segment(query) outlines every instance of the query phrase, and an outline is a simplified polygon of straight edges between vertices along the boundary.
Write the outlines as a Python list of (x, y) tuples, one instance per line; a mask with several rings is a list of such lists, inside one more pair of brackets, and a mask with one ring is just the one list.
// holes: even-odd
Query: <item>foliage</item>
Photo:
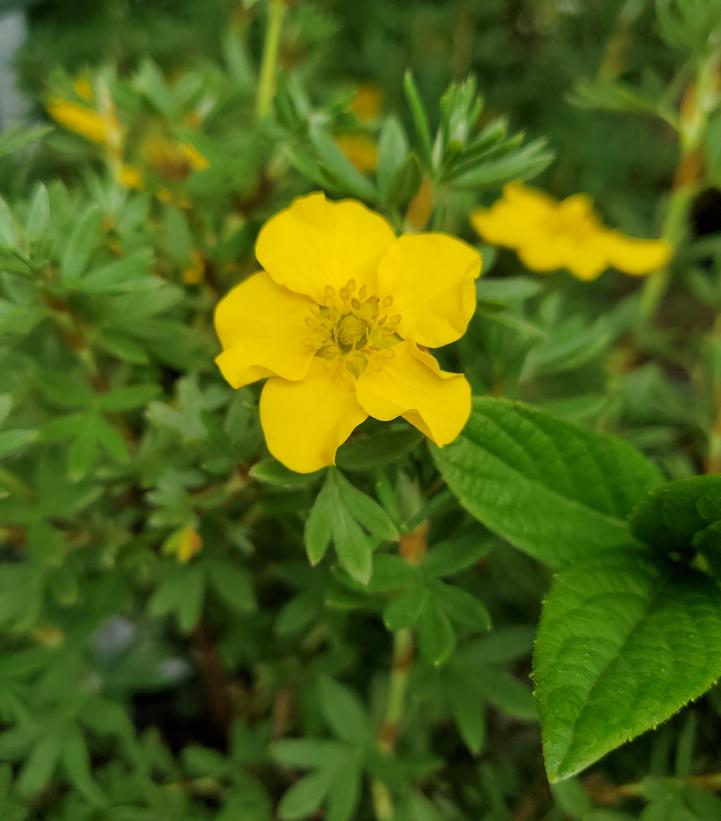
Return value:
[[(721, 171), (720, 22), (716, 0), (447, 2), (124, 2), (66, 4), (55, 1), (26, 5), (29, 33), (18, 59), (18, 77), (36, 116), (0, 138), (0, 819), (91, 821), (326, 819), (340, 821), (715, 819), (721, 817), (717, 735), (721, 665), (721, 255), (718, 188)], [(484, 260), (475, 313), (465, 337), (439, 352), (443, 368), (466, 374), (475, 394), (471, 418), (457, 441), (438, 449), (404, 421), (366, 422), (338, 452), (337, 466), (306, 475), (293, 473), (269, 456), (258, 420), (258, 385), (232, 390), (217, 372), (213, 309), (228, 290), (258, 268), (252, 248), (261, 225), (296, 196), (316, 189), (361, 200), (387, 217), (398, 232), (444, 231), (477, 246)], [(468, 216), (498, 199), (505, 184), (521, 178), (559, 198), (588, 191), (604, 224), (631, 236), (660, 237), (674, 250), (671, 262), (643, 280), (610, 271), (594, 282), (527, 272), (514, 253), (479, 243)]]

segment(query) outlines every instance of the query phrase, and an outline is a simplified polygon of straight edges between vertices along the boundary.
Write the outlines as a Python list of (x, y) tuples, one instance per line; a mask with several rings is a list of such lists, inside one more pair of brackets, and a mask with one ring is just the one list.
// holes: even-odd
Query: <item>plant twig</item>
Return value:
[(268, 115), (275, 92), (277, 66), (282, 28), (286, 7), (286, 0), (269, 0), (269, 14), (265, 36), (262, 60), (258, 85), (258, 94), (256, 102), (256, 119), (261, 120)]

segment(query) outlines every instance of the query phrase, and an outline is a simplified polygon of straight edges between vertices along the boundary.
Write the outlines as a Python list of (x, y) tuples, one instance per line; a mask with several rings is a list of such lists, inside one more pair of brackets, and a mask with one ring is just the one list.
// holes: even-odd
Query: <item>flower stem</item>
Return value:
[[(386, 709), (377, 737), (377, 744), (380, 751), (387, 755), (392, 754), (397, 743), (404, 714), (409, 675), (414, 655), (414, 635), (410, 629), (404, 628), (393, 632), (393, 655)], [(426, 551), (427, 545), (428, 522), (424, 520), (414, 529), (401, 536), (399, 553), (410, 563), (416, 565), (420, 563)], [(376, 779), (372, 782), (371, 789), (375, 814), (377, 821), (392, 821), (396, 817), (390, 792), (383, 782)]]
[[(721, 66), (721, 49), (714, 49), (699, 62), (695, 80), (686, 90), (681, 103), (679, 126), (680, 154), (670, 197), (668, 202), (662, 235), (669, 243), (674, 251), (678, 250), (685, 240), (688, 230), (688, 216), (695, 196), (703, 186), (706, 178), (703, 156), (703, 147), (709, 115), (716, 107), (718, 92), (718, 73)], [(646, 280), (640, 301), (640, 320), (645, 325), (652, 321), (670, 283), (672, 270), (669, 263)]]
[(286, 7), (286, 0), (269, 0), (269, 14), (265, 36), (256, 104), (256, 119), (261, 120), (268, 115), (275, 92), (277, 66), (281, 33)]

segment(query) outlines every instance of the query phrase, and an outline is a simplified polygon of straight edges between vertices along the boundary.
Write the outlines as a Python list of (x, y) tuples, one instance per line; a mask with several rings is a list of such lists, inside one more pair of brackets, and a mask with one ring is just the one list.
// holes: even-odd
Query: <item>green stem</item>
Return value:
[[(671, 193), (667, 207), (662, 233), (662, 237), (666, 240), (675, 252), (686, 238), (689, 211), (698, 189), (698, 185), (685, 185)], [(639, 309), (641, 322), (646, 325), (651, 322), (670, 284), (673, 258), (667, 265), (650, 275), (646, 280), (642, 291)]]
[[(671, 194), (668, 202), (662, 235), (676, 253), (686, 239), (689, 212), (696, 195), (707, 181), (703, 165), (703, 148), (709, 116), (717, 107), (718, 87), (718, 73), (721, 66), (721, 48), (710, 52), (701, 59), (697, 67), (695, 82), (688, 87), (681, 103), (679, 122), (680, 155)], [(641, 297), (639, 318), (643, 326), (651, 322), (670, 284), (672, 269), (670, 264), (651, 275), (646, 281)]]
[(256, 119), (261, 120), (269, 114), (275, 91), (277, 66), (281, 33), (286, 7), (286, 0), (269, 0), (269, 16), (265, 36), (256, 105)]
[[(385, 714), (378, 735), (378, 747), (383, 753), (392, 754), (397, 740), (404, 711), (410, 666), (412, 661), (414, 645), (413, 634), (410, 629), (400, 629), (393, 634), (393, 663), (389, 683), (388, 699)], [(375, 779), (372, 784), (372, 795), (375, 814), (377, 821), (393, 821), (395, 815), (391, 796), (386, 785)]]

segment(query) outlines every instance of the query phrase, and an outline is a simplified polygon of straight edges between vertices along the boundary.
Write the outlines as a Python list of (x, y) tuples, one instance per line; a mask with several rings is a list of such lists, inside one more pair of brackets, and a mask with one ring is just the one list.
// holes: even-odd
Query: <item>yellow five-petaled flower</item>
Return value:
[(514, 181), (505, 186), (502, 197), (487, 209), (479, 209), (471, 214), (471, 223), (480, 236), (489, 243), (514, 249), (525, 266), (534, 271), (547, 272), (566, 267), (578, 280), (593, 280), (600, 276), (609, 266), (631, 275), (646, 275), (665, 265), (670, 260), (671, 248), (664, 239), (643, 239), (630, 237), (603, 225), (595, 213), (591, 198), (585, 194), (575, 194), (559, 201), (544, 192)]
[(385, 219), (354, 200), (329, 202), (321, 192), (299, 198), (264, 224), (256, 243), (256, 255), (263, 269), (232, 289), (217, 306), (214, 323), (223, 348), (216, 361), (226, 379), (235, 389), (268, 376), (260, 401), (260, 417), (268, 448), (277, 459), (293, 470), (304, 474), (334, 463), (337, 449), (368, 416), (387, 421), (401, 416), (442, 447), (458, 436), (470, 413), (470, 386), (463, 375), (445, 372), (426, 349), (446, 345), (462, 336), (476, 308), (475, 281), (481, 270), (480, 254), (464, 242), (439, 232), (396, 236)]

